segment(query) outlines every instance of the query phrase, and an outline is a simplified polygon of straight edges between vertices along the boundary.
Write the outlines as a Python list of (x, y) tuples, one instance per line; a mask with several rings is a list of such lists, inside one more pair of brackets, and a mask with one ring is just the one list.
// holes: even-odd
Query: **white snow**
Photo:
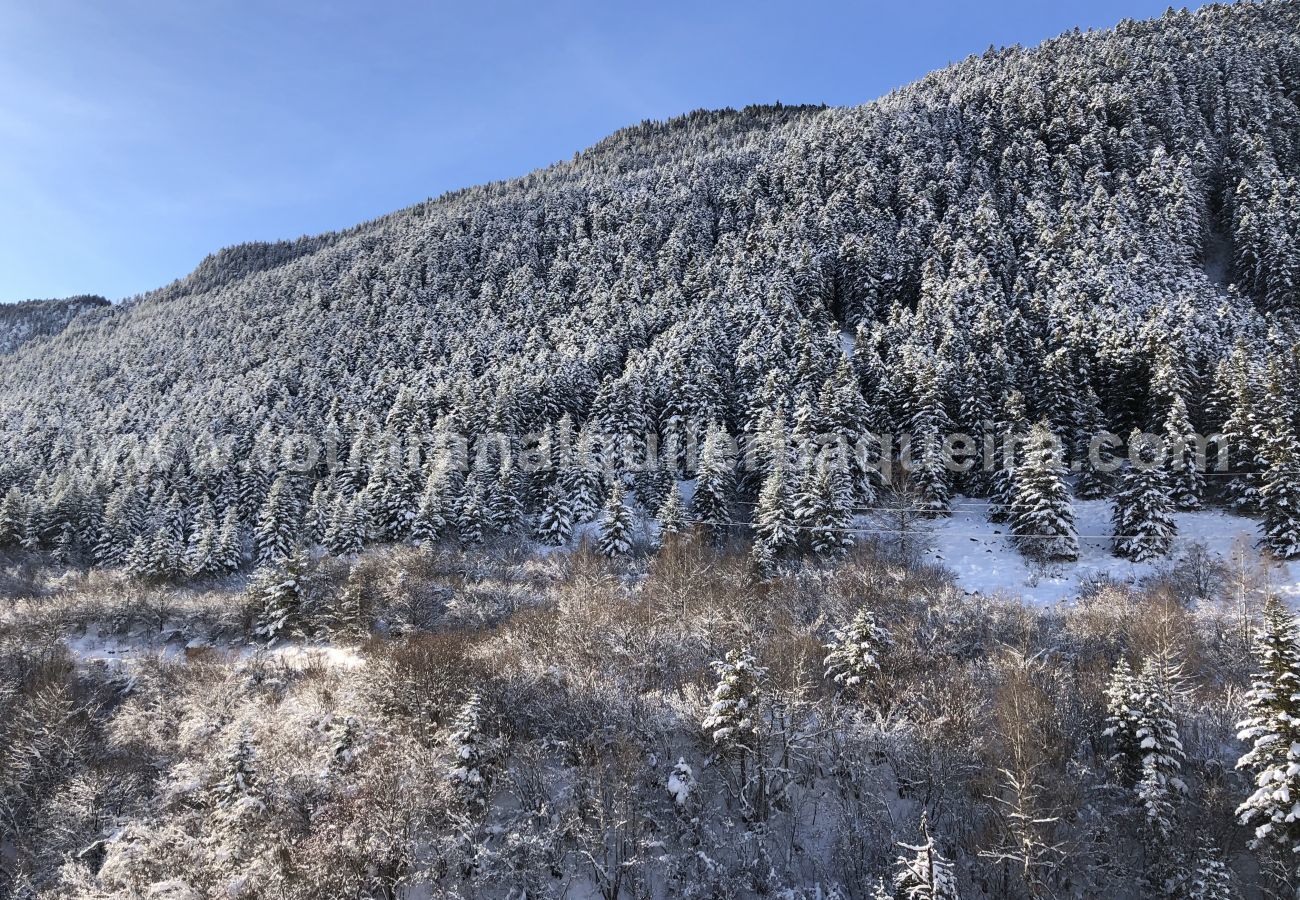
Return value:
[[(988, 522), (988, 502), (957, 496), (952, 501), (952, 517), (918, 524), (918, 530), (929, 531), (923, 560), (946, 568), (955, 575), (958, 585), (968, 592), (1016, 597), (1039, 605), (1074, 599), (1086, 581), (1101, 578), (1132, 584), (1171, 566), (1194, 543), (1204, 544), (1211, 553), (1229, 562), (1235, 549), (1256, 553), (1260, 534), (1258, 521), (1220, 510), (1175, 513), (1178, 534), (1169, 559), (1137, 564), (1112, 555), (1111, 502), (1104, 500), (1074, 502), (1080, 552), (1077, 562), (1039, 566), (1026, 559), (1011, 542), (1009, 526)], [(1300, 605), (1300, 562), (1273, 566), (1269, 588), (1296, 605)]]
[(199, 639), (186, 640), (179, 631), (136, 633), (124, 635), (104, 634), (98, 626), (91, 626), (82, 633), (66, 637), (64, 641), (73, 657), (81, 663), (100, 662), (115, 666), (127, 666), (151, 657), (183, 662), (194, 651), (205, 649), (242, 661), (261, 654), (270, 660), (298, 670), (316, 662), (338, 668), (355, 669), (365, 665), (358, 648), (329, 644), (284, 643), (271, 648), (259, 645), (212, 643)]

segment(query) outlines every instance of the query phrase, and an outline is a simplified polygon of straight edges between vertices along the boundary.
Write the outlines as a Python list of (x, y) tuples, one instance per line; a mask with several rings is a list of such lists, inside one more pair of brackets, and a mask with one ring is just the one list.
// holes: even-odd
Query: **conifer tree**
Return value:
[(213, 792), (219, 806), (230, 807), (253, 794), (257, 784), (257, 774), (253, 762), (255, 755), (251, 739), (244, 732), (232, 746), (226, 757), (223, 776), (213, 785)]
[(218, 573), (225, 574), (236, 572), (244, 565), (244, 549), (239, 525), (238, 508), (233, 505), (226, 509), (218, 534), (215, 551), (216, 562)]
[(686, 512), (680, 489), (675, 479), (668, 490), (662, 503), (657, 510), (656, 517), (658, 524), (658, 536), (657, 541), (661, 545), (667, 541), (669, 535), (678, 534), (686, 528)]
[(501, 463), (490, 504), (489, 517), (492, 527), (503, 534), (516, 534), (521, 531), (524, 519), (524, 508), (521, 496), (521, 480), (514, 466), (512, 457), (508, 456)]
[(922, 843), (915, 845), (899, 844), (909, 855), (899, 855), (897, 862), (899, 870), (894, 877), (895, 900), (958, 900), (958, 893), (952, 863), (940, 853), (929, 830), (926, 816), (923, 811), (921, 821)]
[(262, 570), (255, 579), (251, 589), (259, 609), (255, 633), (266, 640), (268, 645), (291, 638), (307, 636), (310, 629), (304, 581), (306, 566), (302, 556), (296, 554), (285, 561), (283, 568)]
[(1292, 559), (1300, 557), (1300, 446), (1290, 423), (1279, 416), (1272, 419), (1263, 453), (1267, 464), (1259, 493), (1259, 504), (1263, 514), (1264, 544), (1272, 555), (1280, 559)]
[(259, 513), (254, 531), (254, 544), (257, 561), (264, 565), (275, 565), (287, 558), (292, 552), (297, 529), (297, 505), (291, 481), (287, 473), (281, 473), (274, 480)]
[(1197, 852), (1187, 894), (1188, 900), (1233, 900), (1235, 893), (1233, 889), (1232, 874), (1214, 843), (1207, 838), (1202, 840)]
[(600, 524), (598, 550), (607, 557), (627, 556), (632, 551), (631, 532), (633, 523), (631, 512), (625, 504), (622, 486), (616, 478), (604, 509)]
[(754, 538), (752, 552), (755, 563), (761, 572), (768, 572), (782, 555), (797, 546), (799, 533), (791, 493), (786, 484), (785, 462), (779, 462), (766, 475), (759, 496), (753, 522)]
[(852, 525), (852, 513), (846, 500), (846, 495), (836, 489), (836, 481), (828, 464), (807, 469), (795, 502), (795, 514), (798, 522), (806, 530), (809, 546), (816, 555), (824, 560), (840, 557), (853, 544)]
[(1150, 449), (1140, 446), (1140, 433), (1135, 429), (1130, 438), (1130, 452), (1135, 452), (1137, 457), (1122, 472), (1114, 501), (1113, 525), (1114, 533), (1114, 549), (1117, 555), (1140, 562), (1165, 556), (1172, 546), (1176, 528), (1172, 515), (1173, 506), (1164, 471)]
[(15, 547), (21, 544), (26, 518), (26, 511), (23, 495), (17, 486), (9, 488), (0, 504), (0, 547)]
[(1246, 698), (1249, 715), (1239, 726), (1238, 740), (1251, 743), (1250, 749), (1240, 757), (1236, 767), (1253, 773), (1255, 790), (1236, 810), (1240, 824), (1254, 828), (1253, 847), (1272, 847), (1289, 855), (1300, 849), (1300, 818), (1295, 813), (1296, 798), (1300, 798), (1300, 652), (1294, 620), (1276, 596), (1270, 596), (1264, 607), (1262, 626), (1256, 647), (1258, 669)]
[(1164, 422), (1164, 434), (1168, 462), (1170, 495), (1175, 507), (1181, 510), (1198, 510), (1201, 506), (1205, 483), (1196, 454), (1195, 443), (1195, 432), (1189, 419), (1186, 405), (1181, 396), (1176, 396)]
[(468, 485), (464, 500), (460, 507), (456, 523), (457, 537), (462, 544), (471, 545), (482, 543), (489, 521), (488, 511), (484, 500), (482, 488), (478, 480), (474, 478)]
[(1059, 443), (1044, 420), (1033, 427), (1014, 477), (1014, 492), (1009, 511), (1011, 528), (1022, 551), (1032, 557), (1053, 560), (1074, 560), (1079, 553), (1072, 503), (1065, 479), (1066, 474)]
[(862, 692), (869, 681), (881, 671), (881, 657), (894, 643), (888, 631), (879, 625), (872, 611), (862, 607), (848, 624), (834, 630), (832, 642), (824, 645), (828, 653), (824, 661), (827, 678), (831, 678), (840, 687), (853, 692)]
[(535, 527), (535, 534), (542, 543), (554, 546), (562, 546), (568, 542), (572, 534), (572, 515), (567, 496), (559, 484), (550, 487), (538, 515)]
[(489, 795), (489, 771), (490, 743), (483, 732), (481, 722), (481, 702), (478, 694), (472, 694), (460, 710), (453, 724), (449, 740), (453, 757), (448, 773), (448, 779), (463, 805), (472, 812), (482, 812), (486, 807)]
[(712, 662), (712, 666), (719, 679), (714, 691), (713, 700), (701, 725), (716, 745), (742, 754), (752, 752), (756, 748), (760, 728), (761, 688), (767, 670), (761, 666), (747, 649), (728, 651), (724, 660)]
[(441, 463), (435, 463), (427, 478), (411, 528), (412, 538), (423, 545), (435, 542), (441, 537), (447, 524), (448, 490), (448, 481), (446, 469)]
[(715, 541), (720, 541), (730, 526), (731, 505), (735, 487), (734, 475), (726, 447), (727, 436), (721, 425), (715, 424), (708, 431), (701, 453), (697, 476), (697, 481), (691, 507), (691, 518), (698, 524), (706, 528)]

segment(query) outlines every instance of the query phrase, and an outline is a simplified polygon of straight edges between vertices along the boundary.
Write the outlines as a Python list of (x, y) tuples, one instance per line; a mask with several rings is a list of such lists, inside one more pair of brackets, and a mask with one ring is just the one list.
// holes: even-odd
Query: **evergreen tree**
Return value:
[(253, 795), (257, 784), (257, 774), (253, 762), (255, 756), (251, 740), (245, 732), (235, 742), (226, 756), (224, 775), (213, 785), (213, 793), (219, 806), (229, 807)]
[(1167, 554), (1172, 546), (1176, 528), (1172, 515), (1173, 505), (1165, 474), (1149, 448), (1140, 447), (1140, 433), (1135, 429), (1130, 438), (1130, 448), (1138, 457), (1124, 469), (1114, 501), (1113, 527), (1114, 531), (1114, 550), (1117, 555), (1141, 562), (1161, 557)]
[(875, 616), (867, 608), (860, 608), (851, 621), (845, 626), (835, 629), (832, 642), (825, 645), (828, 654), (825, 659), (826, 675), (842, 688), (857, 692), (863, 691), (868, 682), (881, 671), (881, 656), (894, 644), (888, 631), (877, 624)]
[(9, 488), (0, 504), (0, 547), (15, 547), (21, 544), (26, 518), (26, 506), (21, 492), (16, 486)]
[(846, 494), (836, 489), (836, 480), (827, 464), (806, 470), (795, 504), (795, 516), (808, 535), (809, 546), (819, 558), (828, 559), (839, 557), (853, 544), (852, 525), (852, 513), (846, 500)]
[(474, 478), (469, 484), (457, 518), (456, 526), (458, 540), (465, 545), (472, 545), (482, 543), (489, 522), (489, 518), (480, 483)]
[(799, 533), (794, 511), (791, 494), (786, 485), (785, 463), (779, 462), (765, 477), (754, 516), (754, 528), (753, 557), (760, 571), (766, 572), (775, 564), (782, 554), (797, 546)]
[(431, 544), (439, 539), (447, 525), (448, 492), (448, 479), (445, 467), (439, 463), (434, 465), (427, 478), (411, 528), (412, 537), (421, 544)]
[(292, 483), (287, 473), (281, 473), (274, 480), (258, 514), (254, 535), (254, 544), (257, 562), (264, 565), (276, 565), (288, 557), (292, 552), (297, 529), (297, 504), (294, 496)]
[(1271, 595), (1265, 605), (1261, 632), (1257, 641), (1256, 654), (1259, 668), (1246, 698), (1249, 717), (1239, 724), (1238, 740), (1251, 743), (1251, 747), (1238, 761), (1237, 768), (1249, 770), (1254, 776), (1255, 791), (1236, 809), (1240, 823), (1254, 828), (1254, 847), (1273, 847), (1290, 855), (1300, 848), (1300, 818), (1295, 811), (1296, 798), (1300, 798), (1300, 652), (1294, 620), (1277, 597)]
[(951, 862), (940, 853), (929, 830), (926, 816), (923, 811), (921, 821), (922, 843), (917, 845), (899, 844), (909, 854), (898, 857), (897, 863), (899, 870), (894, 879), (895, 900), (958, 900), (959, 896)]
[(1233, 888), (1231, 871), (1224, 862), (1218, 850), (1210, 839), (1203, 839), (1197, 854), (1187, 893), (1188, 900), (1232, 900), (1236, 896)]
[(632, 551), (631, 532), (633, 523), (631, 511), (625, 505), (622, 485), (616, 479), (601, 518), (598, 546), (599, 551), (606, 556), (611, 557), (627, 556)]
[(1164, 424), (1164, 434), (1168, 458), (1170, 495), (1176, 508), (1182, 510), (1195, 510), (1201, 507), (1205, 483), (1195, 451), (1195, 432), (1189, 419), (1187, 409), (1182, 397), (1178, 395), (1171, 406)]
[(524, 508), (521, 498), (521, 481), (511, 459), (508, 455), (501, 465), (490, 504), (489, 517), (492, 527), (503, 534), (516, 534), (521, 531), (524, 520)]
[(306, 636), (310, 629), (304, 581), (305, 561), (299, 554), (287, 559), (283, 568), (261, 570), (251, 587), (259, 611), (254, 631), (270, 645), (290, 638)]
[(728, 651), (724, 660), (712, 662), (712, 666), (719, 679), (714, 691), (713, 700), (701, 726), (717, 746), (743, 753), (753, 751), (757, 744), (760, 724), (761, 688), (767, 670), (759, 665), (748, 649)]
[(1300, 557), (1300, 448), (1290, 423), (1279, 416), (1272, 419), (1263, 453), (1267, 463), (1259, 493), (1259, 502), (1264, 518), (1264, 544), (1272, 555), (1281, 559), (1292, 559)]
[(483, 732), (481, 722), (480, 697), (473, 693), (460, 710), (453, 724), (449, 740), (454, 758), (448, 772), (448, 779), (457, 795), (466, 808), (475, 812), (481, 812), (486, 808), (489, 795), (488, 765), (491, 752), (490, 743)]
[(557, 484), (548, 491), (535, 525), (535, 534), (542, 543), (554, 546), (562, 546), (568, 542), (572, 534), (572, 516), (567, 497), (561, 486)]
[(656, 516), (659, 528), (657, 542), (661, 545), (666, 542), (668, 536), (682, 532), (686, 528), (685, 514), (685, 507), (678, 484), (674, 480), (668, 490), (662, 503), (659, 507)]
[(217, 538), (215, 552), (215, 561), (218, 573), (225, 574), (237, 572), (244, 564), (244, 550), (239, 526), (238, 509), (232, 505), (226, 509)]
[(691, 508), (691, 516), (694, 522), (706, 528), (715, 541), (720, 541), (730, 526), (731, 506), (735, 485), (732, 463), (727, 454), (727, 435), (721, 425), (715, 424), (709, 430), (702, 449), (698, 470), (696, 486)]
[(1065, 469), (1058, 440), (1044, 421), (1034, 426), (1014, 477), (1014, 494), (1010, 506), (1010, 524), (1022, 552), (1032, 557), (1053, 560), (1074, 560), (1078, 554), (1078, 543), (1070, 494), (1065, 482)]

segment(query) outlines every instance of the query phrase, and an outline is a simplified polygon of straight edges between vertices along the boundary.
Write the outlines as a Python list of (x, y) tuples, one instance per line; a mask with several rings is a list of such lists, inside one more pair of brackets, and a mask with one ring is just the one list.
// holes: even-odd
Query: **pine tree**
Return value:
[(339, 555), (351, 555), (360, 552), (364, 545), (366, 537), (366, 530), (364, 526), (364, 515), (361, 511), (362, 501), (359, 497), (351, 502), (341, 497), (336, 498), (325, 537), (325, 546), (332, 553)]
[(759, 665), (748, 649), (728, 651), (724, 660), (712, 662), (712, 666), (719, 679), (714, 691), (713, 700), (701, 726), (715, 744), (727, 749), (742, 752), (751, 751), (756, 747), (760, 724), (761, 688), (767, 670)]
[(232, 505), (226, 509), (217, 538), (215, 552), (215, 561), (218, 573), (225, 574), (237, 572), (244, 564), (244, 550), (239, 526), (238, 509)]
[(464, 806), (471, 811), (480, 812), (486, 808), (489, 795), (488, 765), (491, 754), (491, 746), (481, 727), (481, 700), (477, 694), (472, 694), (459, 712), (453, 724), (449, 740), (453, 757), (448, 773), (448, 779)]
[(921, 821), (922, 843), (916, 845), (900, 844), (910, 855), (899, 856), (897, 862), (899, 870), (894, 879), (895, 899), (900, 900), (958, 900), (958, 893), (952, 863), (939, 852), (929, 831), (927, 819), (923, 811)]
[(267, 640), (268, 645), (291, 638), (306, 636), (309, 630), (308, 614), (304, 589), (305, 561), (299, 554), (287, 559), (283, 568), (263, 570), (254, 580), (252, 587), (254, 598), (260, 609), (254, 631), (257, 635)]
[(1078, 554), (1078, 544), (1070, 495), (1065, 482), (1065, 471), (1059, 442), (1043, 420), (1032, 429), (1023, 457), (1015, 472), (1013, 498), (1010, 505), (1010, 524), (1019, 546), (1026, 555), (1049, 560), (1074, 560)]
[(1294, 620), (1277, 597), (1271, 595), (1264, 606), (1262, 627), (1256, 648), (1259, 670), (1246, 697), (1249, 715), (1239, 726), (1238, 740), (1251, 743), (1251, 748), (1238, 760), (1237, 768), (1252, 771), (1256, 790), (1236, 809), (1240, 824), (1254, 827), (1254, 847), (1271, 846), (1289, 855), (1300, 848), (1300, 816), (1296, 816), (1296, 798), (1300, 798), (1300, 652)]
[(258, 515), (254, 533), (254, 543), (257, 562), (266, 565), (275, 565), (287, 558), (292, 553), (297, 529), (298, 510), (291, 480), (286, 473), (281, 473), (274, 480)]
[(1137, 734), (1140, 712), (1135, 701), (1138, 694), (1137, 681), (1127, 661), (1121, 656), (1113, 669), (1106, 692), (1107, 708), (1107, 728), (1102, 732), (1104, 736), (1111, 738), (1115, 751), (1109, 761), (1116, 773), (1119, 783), (1130, 788), (1136, 784), (1141, 774), (1141, 744)]
[(1194, 865), (1194, 870), (1187, 891), (1187, 900), (1233, 900), (1235, 893), (1233, 889), (1231, 870), (1227, 867), (1218, 849), (1207, 837), (1202, 842), (1198, 850)]
[(1259, 494), (1259, 503), (1264, 519), (1264, 544), (1272, 555), (1280, 559), (1292, 559), (1300, 557), (1300, 448), (1290, 423), (1279, 416), (1271, 421), (1263, 454), (1267, 464)]
[(794, 511), (791, 494), (786, 485), (785, 463), (779, 462), (765, 477), (754, 516), (753, 528), (754, 532), (753, 557), (760, 571), (767, 573), (783, 554), (797, 546), (799, 533)]
[(1136, 734), (1142, 753), (1140, 776), (1136, 788), (1136, 795), (1145, 813), (1145, 821), (1157, 846), (1164, 847), (1173, 834), (1176, 802), (1187, 790), (1180, 775), (1185, 756), (1174, 719), (1168, 675), (1154, 659), (1147, 659), (1137, 682), (1138, 694), (1135, 700), (1139, 711)]
[(224, 774), (213, 786), (213, 793), (219, 806), (229, 807), (253, 795), (257, 784), (257, 774), (253, 762), (255, 756), (251, 740), (245, 732), (235, 742), (226, 756)]
[(1138, 458), (1125, 467), (1115, 496), (1113, 520), (1115, 554), (1141, 563), (1167, 554), (1172, 546), (1176, 528), (1172, 515), (1173, 505), (1164, 471), (1153, 457), (1149, 448), (1140, 446), (1140, 433), (1135, 429), (1130, 438), (1130, 449), (1137, 448)]
[(1172, 500), (1176, 508), (1182, 510), (1195, 510), (1201, 507), (1205, 484), (1195, 451), (1195, 432), (1189, 419), (1185, 403), (1179, 395), (1170, 407), (1164, 426), (1169, 472), (1169, 486)]
[(799, 523), (806, 531), (809, 547), (821, 559), (833, 559), (841, 556), (853, 545), (852, 513), (847, 501), (848, 493), (837, 489), (837, 480), (828, 464), (807, 469), (795, 502), (795, 515)]
[(557, 484), (548, 491), (535, 525), (535, 534), (542, 543), (554, 546), (562, 546), (568, 542), (572, 534), (572, 516), (567, 497), (561, 486)]
[(521, 498), (521, 482), (511, 457), (507, 456), (500, 467), (489, 510), (489, 519), (493, 528), (503, 534), (517, 534), (522, 530), (524, 519), (524, 508)]
[(458, 540), (465, 545), (473, 545), (482, 543), (489, 523), (488, 509), (484, 499), (482, 486), (477, 479), (473, 479), (469, 483), (458, 513), (456, 528)]
[(21, 491), (16, 486), (9, 488), (0, 504), (0, 547), (15, 547), (21, 544), (26, 517), (26, 505)]
[(697, 481), (691, 507), (691, 518), (698, 524), (706, 528), (713, 539), (718, 542), (724, 537), (730, 525), (731, 505), (735, 488), (734, 474), (727, 453), (727, 435), (721, 425), (715, 424), (709, 430), (702, 449), (697, 476)]
[(860, 608), (851, 621), (845, 626), (835, 629), (832, 642), (825, 645), (828, 654), (825, 658), (826, 676), (843, 688), (856, 692), (862, 692), (867, 684), (881, 671), (881, 657), (894, 643), (888, 631), (876, 623), (875, 615), (865, 608)]
[(411, 528), (412, 537), (421, 544), (431, 544), (439, 539), (447, 525), (446, 513), (448, 504), (447, 492), (448, 484), (446, 469), (440, 464), (435, 464), (428, 475)]
[(656, 514), (659, 528), (657, 542), (661, 546), (667, 541), (669, 536), (683, 531), (686, 526), (685, 516), (686, 512), (680, 489), (675, 479), (668, 490), (662, 503), (659, 507)]
[(631, 537), (632, 515), (625, 503), (622, 485), (616, 479), (601, 518), (598, 546), (599, 551), (606, 556), (613, 558), (630, 554), (632, 549)]

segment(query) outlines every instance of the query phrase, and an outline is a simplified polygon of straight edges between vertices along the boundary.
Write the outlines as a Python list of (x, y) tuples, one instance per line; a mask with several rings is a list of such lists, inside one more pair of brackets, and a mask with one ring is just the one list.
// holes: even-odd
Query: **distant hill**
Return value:
[(106, 298), (95, 295), (80, 295), (62, 299), (30, 300), (12, 304), (0, 304), (0, 353), (10, 353), (35, 338), (52, 336), (61, 332), (77, 316), (89, 310), (107, 307), (111, 305)]

